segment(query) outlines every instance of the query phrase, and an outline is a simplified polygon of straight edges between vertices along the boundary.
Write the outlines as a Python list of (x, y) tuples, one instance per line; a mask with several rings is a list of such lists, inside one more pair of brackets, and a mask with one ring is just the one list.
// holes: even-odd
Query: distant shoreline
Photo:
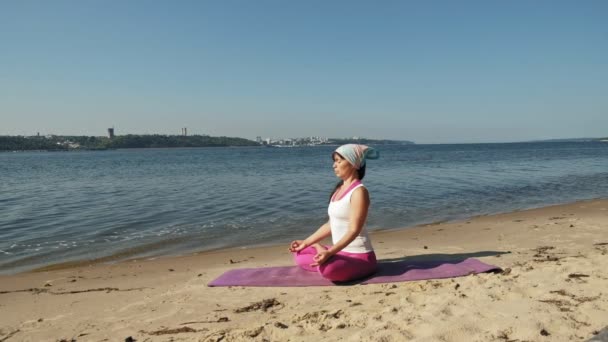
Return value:
[(132, 149), (183, 149), (229, 147), (256, 147), (279, 148), (338, 146), (349, 143), (383, 146), (432, 145), (464, 145), (487, 144), (523, 144), (546, 143), (571, 143), (608, 142), (608, 138), (582, 138), (537, 140), (513, 142), (456, 143), (420, 144), (405, 140), (369, 139), (362, 138), (356, 139), (340, 139), (332, 138), (322, 143), (262, 143), (242, 138), (200, 136), (202, 135), (184, 136), (146, 135), (125, 135), (112, 138), (105, 137), (81, 136), (53, 136), (49, 137), (37, 136), (0, 136), (0, 153), (5, 152), (13, 153), (20, 152), (63, 152), (86, 151), (102, 151)]
[[(303, 148), (333, 146), (339, 146), (343, 144), (339, 143), (323, 143), (325, 144), (307, 145), (219, 145), (197, 146), (162, 146), (140, 147), (95, 148), (72, 148), (50, 149), (0, 149), (0, 153), (47, 152), (63, 152), (102, 151), (158, 149), (187, 149), (210, 148), (299, 148)], [(541, 144), (564, 143), (608, 143), (608, 139), (597, 139), (593, 140), (553, 140), (533, 141), (511, 142), (495, 142), (473, 143), (446, 143), (428, 144), (406, 143), (390, 143), (378, 144), (381, 146), (411, 146), (438, 145), (490, 145), (513, 144)], [(369, 145), (379, 145), (368, 142)]]
[(356, 143), (374, 145), (409, 145), (415, 143), (410, 141), (359, 138), (355, 139), (334, 138), (321, 141), (313, 141), (308, 138), (279, 140), (275, 141), (269, 140), (264, 142), (235, 137), (213, 137), (205, 135), (180, 136), (172, 135), (125, 135), (108, 137), (82, 136), (0, 136), (0, 152), (35, 151), (89, 151), (123, 149), (144, 148), (190, 148), (213, 147), (294, 147), (338, 145), (349, 143)]
[(99, 150), (117, 149), (124, 148), (163, 148), (186, 147), (217, 147), (240, 146), (259, 146), (259, 143), (244, 138), (224, 137), (213, 137), (204, 135), (182, 136), (154, 135), (126, 135), (106, 137), (84, 136), (32, 136), (28, 137), (20, 136), (0, 136), (0, 151), (30, 151), (34, 150), (43, 151)]

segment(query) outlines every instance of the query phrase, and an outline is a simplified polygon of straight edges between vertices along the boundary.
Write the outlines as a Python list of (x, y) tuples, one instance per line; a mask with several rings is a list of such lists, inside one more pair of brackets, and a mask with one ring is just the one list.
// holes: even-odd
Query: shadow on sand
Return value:
[(456, 254), (426, 254), (407, 256), (398, 258), (382, 259), (378, 261), (379, 264), (399, 262), (414, 263), (425, 263), (438, 262), (439, 264), (448, 263), (458, 263), (470, 258), (488, 257), (506, 254), (510, 254), (510, 251), (481, 251), (477, 252)]
[[(387, 259), (382, 259), (378, 261), (378, 270), (371, 276), (354, 281), (335, 283), (337, 285), (351, 285), (364, 283), (373, 278), (392, 277), (402, 276), (407, 272), (414, 270), (428, 270), (436, 268), (443, 265), (450, 264), (454, 265), (464, 263), (467, 259), (493, 256), (497, 256), (511, 253), (508, 251), (480, 251), (478, 252), (455, 254), (426, 254)], [(497, 267), (489, 271), (500, 272), (500, 268)]]

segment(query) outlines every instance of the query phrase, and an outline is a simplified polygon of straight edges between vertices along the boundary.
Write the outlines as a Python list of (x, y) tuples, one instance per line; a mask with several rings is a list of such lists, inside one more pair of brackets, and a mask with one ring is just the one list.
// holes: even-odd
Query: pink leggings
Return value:
[(309, 266), (315, 262), (312, 258), (318, 253), (314, 247), (308, 247), (298, 252), (294, 253), (294, 258), (297, 265), (306, 270), (314, 272), (318, 271), (323, 277), (329, 280), (339, 282), (359, 279), (370, 275), (376, 271), (377, 265), (376, 256), (374, 252), (362, 253), (352, 253), (341, 251), (336, 254), (319, 266)]

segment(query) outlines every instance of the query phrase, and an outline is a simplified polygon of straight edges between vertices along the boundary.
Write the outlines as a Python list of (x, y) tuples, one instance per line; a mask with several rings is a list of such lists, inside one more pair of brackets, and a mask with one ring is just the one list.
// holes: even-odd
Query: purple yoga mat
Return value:
[[(496, 266), (490, 265), (473, 258), (463, 260), (455, 261), (413, 261), (379, 262), (379, 269), (374, 275), (358, 281), (354, 281), (347, 284), (371, 284), (447, 278), (463, 276), (501, 269)], [(322, 277), (316, 272), (308, 272), (297, 266), (287, 266), (283, 267), (249, 268), (236, 269), (228, 271), (209, 283), (208, 286), (247, 286), (270, 287), (330, 286), (336, 284)]]

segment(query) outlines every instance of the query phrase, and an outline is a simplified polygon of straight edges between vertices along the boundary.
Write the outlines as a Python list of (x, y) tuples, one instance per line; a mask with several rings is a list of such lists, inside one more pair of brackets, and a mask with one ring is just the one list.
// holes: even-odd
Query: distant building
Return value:
[(108, 128), (108, 137), (111, 139), (113, 139), (115, 135), (114, 132), (114, 128), (112, 127), (113, 128)]
[(182, 134), (180, 135), (184, 136), (187, 136), (187, 128), (182, 128), (181, 130)]

